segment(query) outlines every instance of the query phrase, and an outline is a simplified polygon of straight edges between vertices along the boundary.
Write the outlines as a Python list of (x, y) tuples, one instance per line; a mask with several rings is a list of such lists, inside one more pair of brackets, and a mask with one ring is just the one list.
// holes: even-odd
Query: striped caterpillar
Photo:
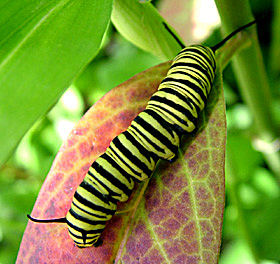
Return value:
[(181, 136), (191, 132), (196, 128), (196, 123), (199, 114), (204, 108), (214, 80), (216, 65), (215, 52), (228, 40), (239, 32), (255, 23), (255, 20), (234, 31), (219, 43), (211, 48), (200, 45), (185, 47), (164, 22), (164, 26), (177, 41), (181, 45), (182, 49), (174, 59), (165, 78), (161, 82), (157, 90), (150, 99), (145, 110), (136, 117), (126, 131), (114, 138), (104, 153), (94, 161), (84, 179), (75, 192), (70, 209), (64, 218), (46, 220), (34, 218), (28, 215), (30, 220), (41, 223), (58, 222), (67, 224), (70, 236), (79, 248), (98, 246), (102, 243), (100, 236), (105, 227), (106, 223), (115, 214), (117, 207), (117, 202), (123, 202), (127, 201), (134, 187), (134, 181), (142, 182), (151, 176), (159, 159), (172, 161), (176, 159)]

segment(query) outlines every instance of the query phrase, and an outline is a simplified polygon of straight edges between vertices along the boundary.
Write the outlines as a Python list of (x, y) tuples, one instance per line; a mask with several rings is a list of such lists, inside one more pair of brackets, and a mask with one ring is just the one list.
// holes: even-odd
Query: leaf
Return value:
[[(138, 188), (129, 202), (120, 204), (119, 209), (131, 209), (126, 213), (115, 215), (108, 224), (102, 236), (103, 246), (96, 248), (78, 249), (70, 238), (65, 224), (41, 224), (29, 222), (22, 241), (18, 256), (17, 263), (114, 263), (181, 263), (196, 263), (203, 259), (203, 263), (216, 263), (218, 258), (220, 242), (224, 201), (224, 170), (225, 124), (224, 103), (221, 91), (221, 75), (219, 74), (206, 110), (202, 116), (201, 129), (194, 135), (183, 140), (181, 157), (174, 163), (161, 162), (158, 169), (147, 188), (145, 196), (143, 194), (148, 181)], [(51, 170), (41, 190), (31, 216), (42, 219), (51, 219), (65, 216), (70, 206), (73, 194), (85, 175), (90, 165), (106, 148), (114, 137), (127, 128), (135, 116), (145, 108), (147, 102), (166, 74), (171, 63), (167, 62), (159, 65), (137, 75), (109, 92), (90, 109), (80, 121), (61, 148), (54, 162)]]
[(22, 137), (37, 119), (48, 111), (50, 107), (54, 104), (77, 75), (96, 54), (109, 21), (112, 5), (112, 0), (78, 1), (63, 0), (57, 1), (51, 0), (27, 0), (17, 1), (4, 1), (0, 6), (0, 85), (0, 142), (1, 146), (0, 165), (6, 160)]
[(166, 29), (163, 24), (164, 20), (153, 6), (151, 3), (141, 3), (136, 0), (115, 0), (112, 15), (112, 20), (115, 26), (122, 35), (134, 44), (142, 49), (151, 53), (163, 59), (172, 59), (180, 51), (181, 47)]
[(154, 263), (205, 263), (209, 264), (218, 262), (219, 251), (221, 239), (225, 192), (224, 187), (224, 174), (226, 131), (224, 98), (221, 88), (222, 83), (220, 71), (216, 78), (206, 109), (202, 114), (199, 131), (195, 134), (184, 138), (182, 144), (181, 155), (174, 163), (162, 162), (149, 184), (145, 197), (138, 207), (135, 217), (128, 226), (126, 232), (129, 236), (120, 250), (116, 259), (116, 263)]

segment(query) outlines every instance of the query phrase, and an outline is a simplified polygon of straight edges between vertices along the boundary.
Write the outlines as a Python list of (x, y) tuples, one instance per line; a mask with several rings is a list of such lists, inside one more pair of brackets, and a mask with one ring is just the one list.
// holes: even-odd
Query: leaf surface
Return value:
[(14, 0), (10, 1), (1, 1), (0, 8), (0, 91), (0, 143), (1, 147), (0, 160), (0, 166), (6, 160), (21, 138), (37, 119), (48, 111), (87, 63), (94, 57), (98, 50), (109, 21), (112, 7), (112, 0), (79, 1), (61, 0), (57, 1), (53, 0)]
[(120, 33), (131, 42), (142, 49), (149, 52), (162, 59), (172, 59), (180, 51), (181, 47), (165, 28), (163, 23), (164, 19), (160, 15), (157, 10), (151, 3), (142, 3), (137, 0), (115, 0), (112, 15), (112, 21)]
[[(200, 128), (195, 135), (183, 139), (181, 153), (175, 163), (161, 162), (150, 182), (142, 183), (136, 190), (128, 203), (118, 205), (120, 210), (131, 209), (126, 213), (115, 215), (108, 224), (102, 236), (103, 246), (96, 248), (78, 249), (70, 238), (65, 224), (41, 224), (29, 222), (25, 231), (16, 263), (85, 263), (159, 263), (216, 263), (219, 252), (224, 201), (224, 170), (225, 126), (224, 103), (221, 94), (221, 76), (219, 73), (205, 112), (201, 115)], [(90, 165), (106, 148), (114, 137), (126, 129), (137, 114), (144, 109), (151, 95), (156, 91), (159, 84), (166, 74), (170, 63), (166, 62), (137, 75), (109, 92), (88, 111), (77, 125), (61, 148), (45, 181), (32, 212), (33, 217), (45, 219), (64, 217), (70, 207), (72, 196), (85, 175)]]

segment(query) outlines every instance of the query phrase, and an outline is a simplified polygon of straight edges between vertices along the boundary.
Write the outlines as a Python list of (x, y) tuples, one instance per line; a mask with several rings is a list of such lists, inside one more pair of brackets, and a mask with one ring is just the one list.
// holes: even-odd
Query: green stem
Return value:
[(272, 28), (273, 36), (272, 34), (271, 45), (270, 54), (269, 65), (272, 72), (272, 75), (279, 78), (280, 70), (280, 62), (279, 64), (280, 56), (280, 51), (279, 47), (280, 43), (280, 1), (274, 1), (273, 4), (273, 13)]
[[(255, 28), (253, 27), (247, 30), (253, 33), (251, 34), (252, 44), (249, 48), (243, 50), (233, 58), (233, 68), (241, 91), (240, 91), (253, 116), (256, 131), (258, 138), (265, 142), (269, 143), (274, 141), (278, 136), (276, 126), (272, 119), (271, 106), (271, 96), (262, 56)], [(253, 20), (253, 19), (248, 0), (215, 0), (221, 19), (223, 28), (227, 34), (239, 27)], [(270, 169), (275, 173), (276, 177), (280, 180), (280, 155), (279, 151), (270, 153), (264, 149), (262, 152)]]

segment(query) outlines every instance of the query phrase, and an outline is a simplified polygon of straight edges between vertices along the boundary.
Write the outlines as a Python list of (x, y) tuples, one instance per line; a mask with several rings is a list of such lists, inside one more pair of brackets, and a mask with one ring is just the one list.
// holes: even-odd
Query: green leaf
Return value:
[(78, 74), (97, 53), (109, 20), (112, 7), (112, 0), (78, 1), (62, 0), (58, 1), (42, 0), (26, 0), (2, 1), (0, 7), (0, 114), (0, 143), (1, 147), (0, 164), (3, 164), (24, 134), (39, 117), (46, 113)]
[(151, 3), (141, 3), (136, 0), (115, 0), (112, 15), (112, 21), (120, 33), (131, 42), (142, 49), (147, 51), (163, 59), (173, 59), (176, 54), (181, 50), (181, 47), (166, 29), (163, 24), (164, 20)]

